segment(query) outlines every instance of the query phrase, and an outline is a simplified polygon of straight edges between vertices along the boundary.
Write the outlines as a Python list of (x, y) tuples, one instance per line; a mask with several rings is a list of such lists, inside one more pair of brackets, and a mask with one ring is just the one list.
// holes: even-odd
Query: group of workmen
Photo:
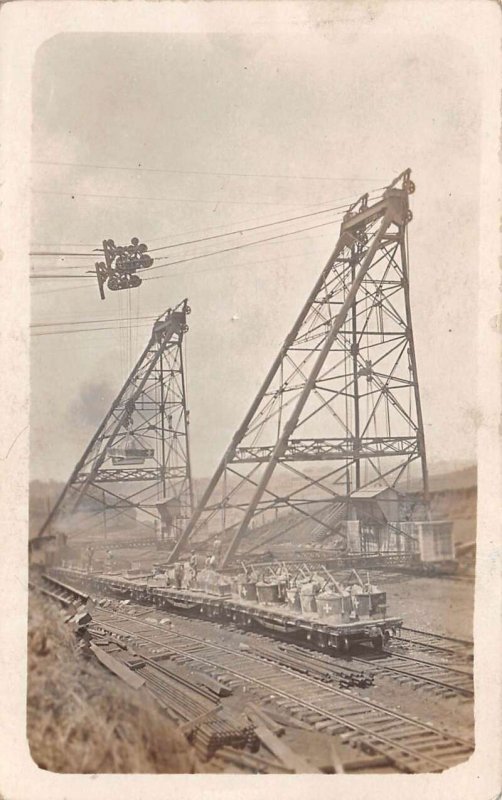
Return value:
[[(198, 557), (194, 550), (192, 550), (188, 562), (177, 562), (174, 571), (174, 579), (176, 588), (180, 589), (184, 586), (191, 586), (195, 584), (200, 566)], [(215, 569), (217, 564), (217, 559), (214, 552), (206, 557), (204, 564), (204, 569)]]

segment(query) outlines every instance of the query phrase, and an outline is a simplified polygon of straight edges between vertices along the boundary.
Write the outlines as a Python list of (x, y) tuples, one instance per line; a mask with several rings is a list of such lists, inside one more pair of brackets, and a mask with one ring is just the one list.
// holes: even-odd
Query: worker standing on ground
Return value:
[(182, 562), (177, 562), (174, 573), (176, 588), (181, 590), (183, 578), (184, 572), (184, 566)]
[(89, 545), (86, 552), (87, 554), (87, 565), (86, 563), (87, 572), (91, 572), (92, 568), (92, 564), (94, 556), (94, 549), (91, 544)]

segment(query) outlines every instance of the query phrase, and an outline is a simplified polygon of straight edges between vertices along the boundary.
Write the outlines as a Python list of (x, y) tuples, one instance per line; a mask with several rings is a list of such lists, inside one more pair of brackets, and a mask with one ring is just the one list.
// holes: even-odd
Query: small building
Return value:
[(395, 552), (399, 553), (416, 551), (418, 546), (416, 533), (413, 523), (401, 521), (402, 497), (394, 488), (386, 486), (373, 486), (354, 491), (347, 499), (348, 503), (348, 518), (345, 524), (346, 528), (347, 552), (356, 554), (387, 553)]
[[(452, 534), (454, 544), (458, 547), (476, 541), (477, 485), (477, 471), (475, 466), (470, 466), (445, 473), (429, 475), (430, 512), (433, 519), (451, 521), (453, 525)], [(417, 480), (409, 483), (403, 490), (407, 492), (411, 498), (419, 499), (421, 490), (421, 481)]]
[(155, 504), (158, 511), (160, 519), (160, 526), (161, 540), (176, 540), (178, 532), (176, 524), (181, 515), (182, 509), (182, 504), (179, 497), (174, 497), (168, 498), (164, 497)]
[(415, 523), (418, 531), (418, 535), (420, 559), (423, 563), (451, 561), (455, 560), (455, 551), (453, 535), (453, 522), (449, 520), (435, 520)]

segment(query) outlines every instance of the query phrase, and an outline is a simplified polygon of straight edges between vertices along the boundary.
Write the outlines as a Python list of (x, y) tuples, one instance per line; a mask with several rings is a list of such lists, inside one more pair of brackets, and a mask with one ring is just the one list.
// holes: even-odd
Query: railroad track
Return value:
[(56, 600), (66, 607), (77, 604), (81, 605), (86, 603), (89, 599), (89, 595), (83, 592), (75, 587), (65, 583), (46, 574), (43, 574), (42, 577), (44, 584), (32, 584), (32, 587), (51, 599)]
[[(394, 652), (390, 650), (380, 654), (369, 652), (362, 657), (352, 656), (350, 662), (364, 665), (371, 683), (371, 678), (378, 673), (396, 677), (402, 683), (409, 683), (418, 688), (428, 688), (447, 698), (461, 696), (472, 699), (474, 693), (472, 672), (443, 664), (424, 660), (412, 655)], [(404, 627), (405, 632), (413, 635), (413, 639), (408, 636), (394, 638), (391, 643), (399, 648), (404, 642), (406, 647), (437, 656), (467, 659), (472, 642), (465, 640)], [(51, 590), (41, 589), (45, 593), (66, 604), (73, 602), (86, 602), (89, 596), (74, 587), (50, 576), (44, 574), (45, 581), (51, 585)], [(296, 665), (290, 657), (289, 667), (311, 674), (319, 671), (319, 654), (311, 658), (311, 665), (306, 664), (305, 660), (308, 656), (308, 650), (296, 657)], [(359, 675), (359, 680), (352, 683), (346, 669), (340, 669), (339, 660), (325, 658), (328, 662), (325, 668), (338, 675), (348, 685), (363, 685), (364, 677)], [(261, 652), (261, 656), (270, 660), (272, 654)], [(324, 677), (317, 675), (323, 680), (327, 679), (325, 673)], [(282, 655), (281, 660), (285, 663), (286, 658)], [(406, 661), (412, 665), (406, 668)], [(276, 652), (275, 657), (280, 658)]]
[(392, 639), (393, 646), (402, 648), (404, 650), (413, 650), (442, 657), (446, 660), (460, 663), (473, 660), (473, 642), (469, 640), (416, 629), (403, 626), (396, 637)]
[(396, 638), (427, 648), (468, 656), (471, 654), (474, 644), (470, 639), (461, 639), (455, 636), (446, 636), (440, 633), (433, 633), (430, 631), (423, 631), (416, 628), (408, 628), (404, 626), (401, 629), (402, 634)]
[(201, 637), (167, 630), (161, 624), (107, 609), (97, 608), (94, 612), (94, 622), (103, 630), (125, 641), (135, 649), (144, 648), (153, 656), (170, 653), (172, 662), (201, 670), (234, 690), (251, 691), (262, 702), (273, 703), (279, 708), (309, 724), (312, 729), (340, 735), (352, 744), (386, 756), (401, 772), (421, 772), (442, 771), (466, 759), (473, 751), (473, 741), (457, 736), (366, 699), (359, 698), (311, 676), (296, 673), (279, 663), (264, 661), (259, 655), (207, 641)]
[[(315, 674), (322, 680), (328, 681), (330, 676), (337, 677), (353, 686), (373, 686), (375, 676), (385, 674), (398, 680), (401, 684), (410, 684), (417, 688), (432, 690), (438, 696), (449, 698), (460, 696), (471, 700), (474, 694), (473, 683), (473, 675), (471, 671), (457, 668), (388, 650), (377, 652), (362, 645), (356, 650), (360, 655), (351, 654), (347, 659), (289, 644), (284, 646), (288, 655), (280, 658), (285, 662), (288, 658), (293, 668)], [(262, 653), (266, 658), (268, 651), (253, 647), (254, 652)], [(355, 669), (353, 665), (360, 665), (365, 669), (361, 672)], [(270, 638), (259, 634), (260, 638), (270, 642)], [(252, 638), (258, 634), (250, 634)], [(354, 673), (352, 681), (350, 673)], [(276, 650), (275, 657), (279, 657)]]
[[(231, 714), (222, 716), (219, 695), (224, 694), (223, 688), (210, 679), (202, 683), (195, 681), (181, 668), (174, 665), (165, 666), (143, 655), (140, 660), (140, 669), (135, 670), (140, 674), (151, 693), (172, 719), (190, 734), (190, 740), (200, 758), (205, 761), (212, 757), (216, 751), (222, 747), (234, 745), (238, 747), (255, 743), (253, 726), (240, 715)], [(31, 588), (38, 590), (44, 595), (68, 608), (87, 603), (89, 596), (78, 589), (48, 575), (43, 575), (45, 585), (31, 584)], [(99, 650), (104, 650), (115, 659), (129, 666), (126, 659), (122, 658), (123, 652), (114, 651), (113, 644), (99, 636), (94, 636), (94, 643), (99, 645)], [(281, 768), (278, 761), (276, 767)]]
[[(336, 675), (347, 685), (371, 685), (373, 675), (380, 674), (395, 676), (402, 683), (409, 683), (416, 687), (429, 688), (444, 697), (455, 697), (459, 695), (470, 699), (474, 694), (472, 672), (443, 664), (424, 660), (411, 655), (389, 651), (377, 654), (371, 651), (359, 657), (351, 655), (350, 662), (361, 664), (367, 670), (366, 683), (362, 674), (351, 680), (351, 668), (340, 667), (340, 660), (324, 656), (325, 667), (320, 666), (320, 655), (316, 652), (314, 656), (307, 650), (296, 649), (296, 657), (280, 656), (278, 652), (259, 650), (255, 648), (255, 652), (266, 660), (275, 659), (281, 661), (283, 665), (326, 681), (329, 675)], [(409, 628), (403, 628), (414, 636), (413, 640), (409, 636), (393, 638), (392, 643), (399, 647), (405, 642), (408, 649), (417, 648), (439, 656), (468, 657), (469, 647), (473, 642)], [(44, 593), (67, 605), (75, 602), (84, 603), (88, 600), (88, 596), (76, 588), (48, 575), (43, 575), (44, 580), (51, 586), (51, 590), (41, 588)], [(413, 665), (407, 667), (406, 661)]]
[[(282, 645), (285, 651), (284, 655), (279, 654), (280, 647), (272, 650), (258, 646), (252, 647), (252, 651), (270, 660), (276, 659), (296, 670), (316, 676), (327, 683), (339, 677), (341, 685), (367, 687), (374, 684), (374, 678), (383, 674), (395, 678), (402, 684), (410, 684), (417, 688), (433, 691), (436, 695), (447, 698), (462, 697), (469, 700), (474, 696), (472, 672), (385, 650), (378, 653), (362, 645), (358, 648), (359, 656), (352, 654), (348, 658), (334, 657), (324, 653), (295, 645)], [(269, 643), (274, 640), (260, 634), (247, 634), (250, 640), (257, 636)], [(363, 671), (355, 669), (354, 665), (362, 665)]]
[(353, 656), (350, 661), (363, 664), (368, 668), (376, 673), (385, 673), (396, 676), (400, 682), (409, 683), (418, 687), (429, 687), (439, 695), (450, 698), (460, 696), (467, 698), (472, 698), (474, 694), (472, 672), (442, 664), (424, 660), (410, 655), (401, 654), (386, 650), (379, 654), (370, 653), (362, 657)]
[[(433, 691), (436, 695), (447, 698), (461, 697), (471, 700), (474, 694), (472, 672), (455, 668), (409, 656), (386, 651), (378, 653), (361, 646), (358, 651), (360, 655), (351, 655), (347, 660), (292, 645), (287, 645), (287, 656), (282, 657), (275, 655), (286, 663), (287, 658), (291, 663), (292, 668), (312, 674), (318, 674), (319, 679), (326, 681), (333, 677), (339, 677), (342, 684), (365, 687), (373, 685), (375, 677), (383, 674), (395, 678), (402, 684), (409, 684), (417, 688)], [(365, 669), (357, 671), (353, 665), (360, 665)], [(262, 653), (261, 649), (253, 648), (254, 652)], [(267, 657), (266, 649), (262, 654)], [(268, 657), (274, 657), (272, 651)]]
[[(408, 772), (439, 771), (462, 761), (472, 752), (474, 742), (450, 734), (428, 723), (423, 723), (368, 700), (348, 696), (344, 691), (327, 684), (334, 676), (352, 670), (332, 657), (292, 645), (269, 649), (253, 642), (277, 642), (261, 634), (246, 634), (246, 640), (252, 643), (252, 652), (245, 654), (193, 635), (170, 632), (157, 623), (120, 612), (99, 608), (92, 614), (102, 629), (138, 647), (147, 648), (154, 657), (168, 654), (176, 663), (189, 665), (224, 680), (230, 688), (252, 687), (261, 699), (268, 702), (270, 691), (278, 698), (277, 705), (309, 724), (314, 729), (343, 735), (347, 740), (386, 756), (400, 769)], [(469, 683), (473, 675), (408, 655), (385, 653), (379, 656), (373, 653), (367, 658), (352, 658), (355, 663), (363, 662), (366, 672), (394, 674), (402, 681), (431, 686), (444, 695), (456, 694), (473, 695)], [(429, 647), (429, 651), (451, 654), (465, 648), (469, 642), (406, 628), (415, 638), (403, 637), (409, 646)], [(81, 591), (50, 576), (43, 576), (52, 589), (45, 592), (65, 603), (88, 599)], [(141, 617), (156, 613), (153, 609), (141, 609)], [(414, 665), (409, 670), (402, 667), (406, 660)]]

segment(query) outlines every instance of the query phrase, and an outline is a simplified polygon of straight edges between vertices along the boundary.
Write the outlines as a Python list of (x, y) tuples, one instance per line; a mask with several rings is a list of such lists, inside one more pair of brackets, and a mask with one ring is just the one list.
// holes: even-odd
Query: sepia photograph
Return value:
[[(483, 316), (482, 213), (484, 65), (480, 42), (449, 23), (443, 3), (427, 3), (430, 14), (420, 23), (410, 3), (293, 3), (283, 25), (281, 3), (233, 3), (233, 24), (213, 25), (221, 4), (103, 4), (157, 7), (164, 26), (65, 28), (41, 41), (33, 56), (30, 79), (29, 184), (29, 429), (12, 448), (29, 447), (27, 528), (22, 546), (27, 560), (26, 738), (32, 762), (44, 772), (78, 776), (116, 773), (223, 776), (393, 776), (441, 774), (468, 763), (478, 748), (477, 667), (474, 598), (480, 579), (478, 501), (480, 410), (479, 318)], [(168, 26), (178, 7), (198, 24)], [(492, 621), (499, 626), (495, 588)]]

